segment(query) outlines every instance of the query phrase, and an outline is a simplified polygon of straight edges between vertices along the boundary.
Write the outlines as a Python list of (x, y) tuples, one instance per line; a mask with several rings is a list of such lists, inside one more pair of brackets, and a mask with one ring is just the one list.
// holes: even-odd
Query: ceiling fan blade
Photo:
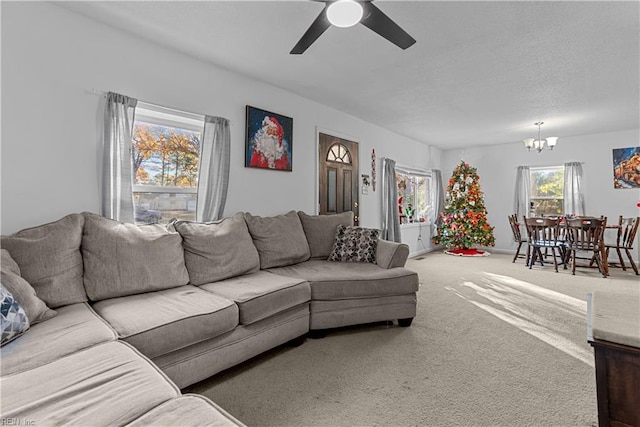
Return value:
[(327, 4), (318, 16), (291, 51), (290, 54), (301, 54), (307, 50), (307, 48), (317, 40), (319, 36), (323, 34), (331, 25), (326, 15)]
[(379, 9), (369, 1), (363, 2), (362, 3), (364, 10), (363, 17), (360, 22), (367, 27), (401, 48), (406, 49), (416, 43), (416, 40), (412, 37)]

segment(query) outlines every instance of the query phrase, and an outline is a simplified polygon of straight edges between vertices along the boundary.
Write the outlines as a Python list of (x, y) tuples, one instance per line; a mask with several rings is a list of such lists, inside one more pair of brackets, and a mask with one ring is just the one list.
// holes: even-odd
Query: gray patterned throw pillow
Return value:
[(16, 338), (29, 329), (30, 325), (29, 320), (23, 308), (18, 303), (13, 296), (4, 286), (0, 284), (0, 319), (1, 331), (0, 346), (4, 345)]
[(328, 259), (329, 261), (344, 262), (363, 262), (376, 263), (376, 256), (377, 244), (379, 236), (379, 230), (354, 226), (339, 225), (337, 228), (335, 242)]

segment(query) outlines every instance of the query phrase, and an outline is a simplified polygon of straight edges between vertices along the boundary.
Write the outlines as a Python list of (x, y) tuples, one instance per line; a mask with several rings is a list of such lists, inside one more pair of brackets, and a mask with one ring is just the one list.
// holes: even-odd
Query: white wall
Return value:
[(583, 162), (586, 214), (595, 216), (604, 215), (608, 217), (608, 223), (617, 222), (619, 215), (627, 216), (638, 216), (640, 211), (636, 205), (640, 200), (640, 189), (614, 189), (613, 182), (612, 149), (637, 146), (640, 140), (640, 129), (608, 133), (570, 137), (560, 137), (558, 144), (553, 151), (529, 152), (525, 149), (522, 142), (495, 146), (460, 150), (447, 150), (442, 155), (443, 180), (447, 181), (456, 165), (463, 159), (477, 168), (480, 179), (480, 186), (485, 195), (485, 202), (490, 224), (495, 227), (496, 250), (505, 250), (510, 252), (515, 249), (507, 217), (513, 210), (516, 169), (518, 165), (539, 166), (551, 166), (573, 161)]
[[(280, 89), (207, 64), (87, 19), (52, 3), (2, 2), (2, 61), (1, 232), (5, 234), (53, 220), (72, 212), (88, 211), (99, 212), (100, 176), (100, 150), (101, 97), (90, 93), (92, 89), (117, 92), (148, 102), (196, 113), (222, 116), (232, 120), (230, 186), (225, 216), (241, 210), (260, 215), (272, 215), (293, 209), (316, 213), (316, 196), (317, 129), (332, 130), (360, 142), (360, 174), (371, 174), (371, 149), (376, 148), (379, 177), (382, 157), (390, 157), (401, 163), (423, 168), (440, 166), (440, 151), (433, 148)], [(245, 108), (248, 104), (294, 118), (293, 173), (244, 168)], [(361, 224), (370, 227), (380, 227), (380, 188), (361, 197)]]

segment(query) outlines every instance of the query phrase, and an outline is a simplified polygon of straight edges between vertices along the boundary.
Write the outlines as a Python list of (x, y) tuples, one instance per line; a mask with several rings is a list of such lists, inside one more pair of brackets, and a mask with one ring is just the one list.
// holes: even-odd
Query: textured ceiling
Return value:
[(295, 56), (288, 53), (323, 8), (321, 1), (157, 1), (126, 2), (108, 1), (64, 2), (63, 7), (222, 67), (256, 78), (417, 140), (444, 149), (517, 142), (536, 133), (535, 121), (544, 120), (543, 135), (562, 137), (640, 128), (640, 3), (636, 1), (466, 1), (378, 1), (374, 3), (418, 41), (405, 52), (361, 25), (346, 29), (331, 27), (302, 55)]

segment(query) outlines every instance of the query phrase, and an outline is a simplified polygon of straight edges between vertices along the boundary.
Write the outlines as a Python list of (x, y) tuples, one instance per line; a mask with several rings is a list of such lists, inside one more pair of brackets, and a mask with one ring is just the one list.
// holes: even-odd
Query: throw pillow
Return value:
[(181, 238), (178, 233), (158, 224), (144, 225), (140, 226), (113, 220), (94, 214), (86, 213), (82, 243), (82, 250), (84, 265), (84, 284), (90, 300), (95, 301), (171, 288), (187, 284), (190, 280), (185, 265)]
[(238, 213), (232, 217), (209, 223), (201, 223), (186, 221), (177, 221), (171, 225), (181, 234), (185, 261), (191, 285), (201, 285), (240, 275), (258, 271), (260, 267), (260, 259), (242, 214)]
[(84, 219), (81, 214), (71, 214), (57, 221), (20, 231), (10, 236), (2, 236), (0, 246), (10, 252), (11, 256), (19, 266), (20, 274), (35, 290), (39, 298), (43, 300), (49, 307), (54, 308), (75, 303), (88, 301), (83, 284), (83, 261), (80, 249)]
[(42, 321), (50, 319), (56, 315), (56, 311), (49, 309), (43, 301), (39, 298), (31, 285), (24, 279), (20, 276), (18, 267), (8, 251), (5, 248), (0, 250), (1, 256), (0, 273), (1, 281), (9, 293), (11, 293), (24, 310), (32, 325)]
[(284, 215), (269, 217), (254, 216), (245, 212), (244, 217), (255, 246), (259, 253), (261, 269), (291, 265), (308, 260), (310, 256), (309, 246), (299, 218), (295, 211), (291, 211)]
[(309, 215), (299, 210), (298, 215), (300, 219), (309, 245), (311, 258), (321, 258), (326, 259), (331, 252), (335, 241), (335, 237), (338, 225), (353, 225), (354, 214), (350, 211), (337, 214), (325, 215)]
[(3, 346), (18, 337), (29, 329), (30, 325), (29, 320), (24, 310), (14, 298), (12, 294), (0, 283), (0, 325), (1, 329), (0, 346)]
[(348, 262), (363, 262), (376, 263), (376, 256), (377, 244), (379, 236), (380, 230), (353, 226), (338, 225), (334, 245), (328, 259), (329, 261)]

